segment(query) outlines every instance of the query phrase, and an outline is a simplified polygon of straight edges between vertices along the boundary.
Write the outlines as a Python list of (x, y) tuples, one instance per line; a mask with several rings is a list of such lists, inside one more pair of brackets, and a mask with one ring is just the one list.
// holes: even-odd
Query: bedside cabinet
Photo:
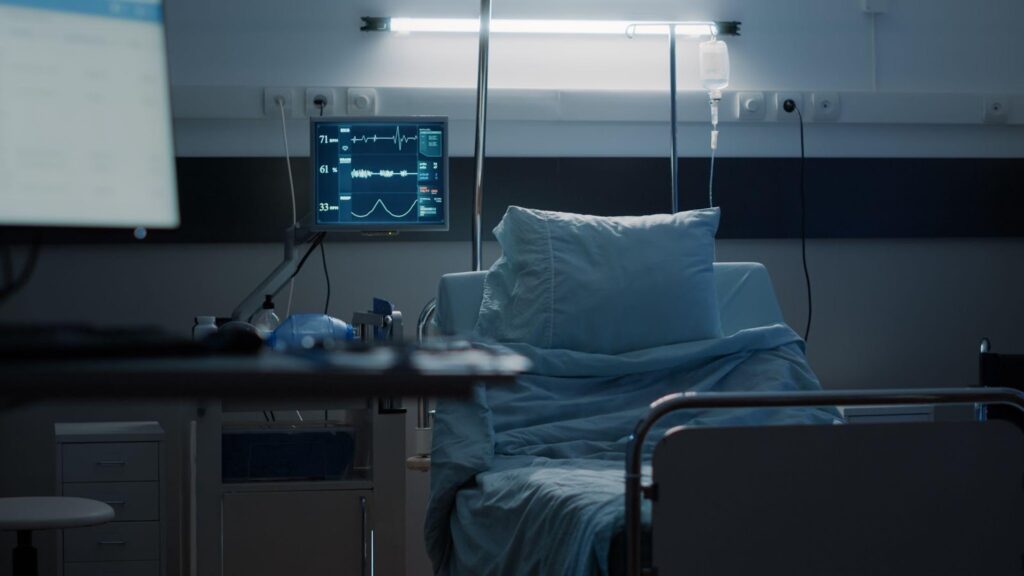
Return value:
[(110, 523), (95, 527), (64, 530), (61, 537), (60, 553), (63, 576), (164, 576), (165, 535), (163, 430), (157, 422), (98, 422), (94, 423), (56, 423), (55, 430), (57, 453), (58, 491), (61, 495), (88, 498), (105, 502), (115, 510), (115, 519)]

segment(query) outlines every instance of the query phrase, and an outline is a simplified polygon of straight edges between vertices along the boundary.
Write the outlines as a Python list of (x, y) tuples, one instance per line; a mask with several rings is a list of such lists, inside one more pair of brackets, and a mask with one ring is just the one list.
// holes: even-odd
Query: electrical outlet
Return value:
[(813, 115), (813, 120), (817, 122), (833, 122), (839, 119), (841, 109), (840, 102), (840, 95), (836, 92), (814, 92), (811, 96)]
[(336, 100), (336, 94), (334, 89), (323, 87), (316, 87), (314, 88), (306, 88), (305, 93), (305, 112), (307, 116), (313, 117), (334, 115)]
[(285, 87), (273, 87), (264, 89), (264, 114), (267, 116), (280, 116), (278, 100), (282, 101), (284, 105), (285, 115), (290, 117), (294, 114), (295, 90)]
[(783, 109), (783, 105), (786, 100), (793, 100), (801, 114), (805, 114), (807, 112), (804, 107), (804, 101), (802, 92), (776, 92), (776, 98), (777, 120), (781, 122), (795, 122), (799, 119), (796, 111), (788, 113)]
[(758, 121), (764, 119), (766, 110), (766, 102), (764, 92), (739, 92), (737, 95), (737, 117), (742, 121)]
[(987, 124), (1004, 124), (1008, 122), (1009, 117), (1011, 110), (1011, 100), (1010, 95), (988, 95), (983, 98), (984, 110), (984, 122)]
[(349, 115), (364, 116), (372, 116), (376, 114), (377, 110), (377, 93), (375, 89), (369, 88), (349, 88), (347, 91), (347, 112)]

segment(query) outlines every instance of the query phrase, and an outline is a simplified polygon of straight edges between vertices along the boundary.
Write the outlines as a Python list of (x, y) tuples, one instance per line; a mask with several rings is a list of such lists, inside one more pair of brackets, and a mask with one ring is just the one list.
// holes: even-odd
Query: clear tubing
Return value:
[(714, 207), (713, 194), (715, 163), (716, 149), (712, 148), (711, 152), (710, 161), (709, 191), (709, 202), (708, 204), (709, 208)]
[[(290, 187), (293, 228), (297, 225), (297, 212), (293, 178), (290, 160), (290, 153), (289, 144), (287, 136), (287, 127), (283, 99), (278, 99), (277, 102), (280, 113), (283, 139), (285, 151), (285, 158)], [(294, 276), (289, 282), (289, 287), (287, 303), (285, 313), (285, 318), (289, 317), (292, 306), (294, 287)]]
[(712, 127), (710, 148), (711, 146), (709, 181), (709, 188), (708, 193), (709, 197), (708, 208), (714, 207), (713, 194), (715, 160), (718, 144), (718, 122), (719, 118), (718, 109), (719, 100), (716, 97), (716, 93), (712, 91), (710, 103)]

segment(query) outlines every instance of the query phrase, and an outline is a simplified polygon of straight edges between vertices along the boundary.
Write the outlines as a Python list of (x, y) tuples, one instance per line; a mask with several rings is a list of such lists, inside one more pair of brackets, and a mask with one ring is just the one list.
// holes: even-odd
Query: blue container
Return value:
[(290, 316), (275, 329), (267, 339), (267, 344), (274, 349), (279, 351), (298, 350), (307, 350), (319, 347), (332, 348), (334, 344), (355, 339), (355, 331), (352, 326), (339, 319), (323, 314), (295, 314)]

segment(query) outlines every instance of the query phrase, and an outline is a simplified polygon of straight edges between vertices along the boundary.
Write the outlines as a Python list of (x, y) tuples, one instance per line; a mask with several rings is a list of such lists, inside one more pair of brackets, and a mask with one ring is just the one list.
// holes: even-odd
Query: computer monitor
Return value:
[(445, 117), (413, 116), (408, 117), (332, 118), (312, 118), (310, 131), (311, 141), (314, 229), (321, 231), (344, 231), (363, 232), (413, 230), (445, 231), (449, 227), (448, 123)]
[(160, 0), (0, 0), (0, 226), (37, 226), (131, 228), (136, 227), (171, 228), (179, 226), (179, 216), (166, 53), (163, 6)]

